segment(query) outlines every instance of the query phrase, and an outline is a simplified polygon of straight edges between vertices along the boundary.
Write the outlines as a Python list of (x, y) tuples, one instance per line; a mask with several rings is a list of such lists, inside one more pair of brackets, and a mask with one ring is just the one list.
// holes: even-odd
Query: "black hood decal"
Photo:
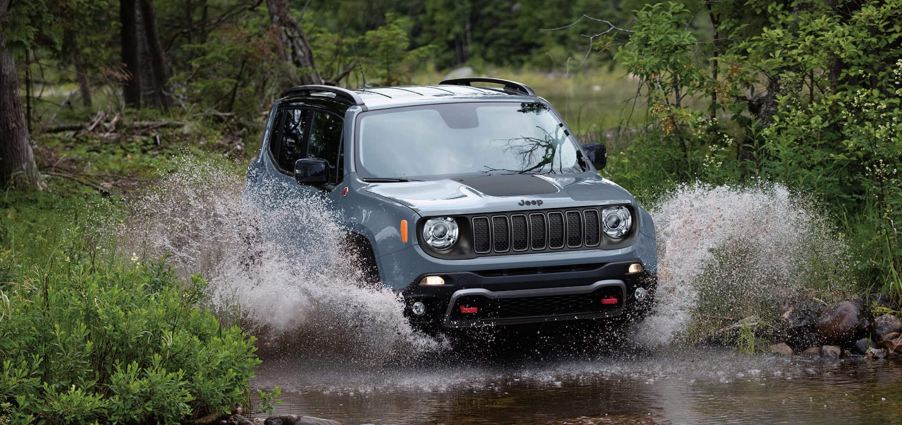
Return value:
[(521, 174), (511, 174), (509, 175), (502, 175), (480, 176), (456, 178), (454, 180), (466, 185), (486, 195), (499, 197), (533, 195), (551, 194), (559, 191), (558, 187), (544, 179), (533, 175)]

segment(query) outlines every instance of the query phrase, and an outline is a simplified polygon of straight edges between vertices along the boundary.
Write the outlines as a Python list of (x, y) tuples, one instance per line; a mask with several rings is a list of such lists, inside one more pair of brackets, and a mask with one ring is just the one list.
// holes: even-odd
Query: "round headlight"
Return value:
[(441, 218), (432, 218), (427, 220), (423, 229), (423, 238), (430, 247), (438, 249), (447, 249), (454, 245), (458, 239), (459, 228), (455, 220), (450, 217), (443, 217)]
[(602, 212), (603, 229), (605, 234), (611, 238), (615, 239), (619, 239), (625, 236), (629, 231), (631, 227), (631, 215), (628, 209), (622, 206), (604, 208)]

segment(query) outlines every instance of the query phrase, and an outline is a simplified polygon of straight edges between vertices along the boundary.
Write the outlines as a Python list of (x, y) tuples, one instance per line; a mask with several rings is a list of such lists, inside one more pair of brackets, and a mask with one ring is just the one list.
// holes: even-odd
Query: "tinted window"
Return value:
[(340, 163), (339, 158), (341, 146), (342, 125), (343, 120), (337, 116), (326, 112), (317, 111), (314, 116), (312, 125), (310, 131), (307, 152), (307, 157), (324, 159), (328, 161), (331, 167), (330, 176), (332, 181), (336, 181), (337, 169)]
[(287, 172), (293, 172), (295, 162), (304, 156), (304, 139), (312, 112), (298, 108), (285, 108), (280, 110), (276, 125), (277, 127), (271, 139), (270, 146), (270, 150), (279, 168)]

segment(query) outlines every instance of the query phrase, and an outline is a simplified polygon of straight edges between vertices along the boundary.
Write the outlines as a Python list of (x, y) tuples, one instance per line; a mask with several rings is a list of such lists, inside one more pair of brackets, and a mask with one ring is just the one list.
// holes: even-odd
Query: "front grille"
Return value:
[(486, 255), (584, 249), (600, 246), (602, 239), (599, 207), (577, 209), (538, 211), (527, 214), (519, 213), (505, 213), (486, 216), (469, 217), (473, 233), (473, 246), (476, 254)]
[(508, 217), (504, 216), (497, 216), (492, 218), (492, 233), (493, 241), (492, 245), (495, 252), (507, 252), (509, 249), (510, 230), (508, 224)]

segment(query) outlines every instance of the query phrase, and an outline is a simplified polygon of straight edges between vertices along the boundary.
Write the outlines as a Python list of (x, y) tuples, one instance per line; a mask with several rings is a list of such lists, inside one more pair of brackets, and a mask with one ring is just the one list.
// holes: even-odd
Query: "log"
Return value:
[[(180, 128), (185, 126), (185, 122), (173, 121), (138, 121), (122, 125), (120, 127), (127, 130), (149, 130), (165, 128)], [(71, 131), (78, 131), (85, 130), (89, 132), (91, 131), (91, 124), (66, 124), (47, 128), (44, 132), (47, 133), (57, 133)]]

